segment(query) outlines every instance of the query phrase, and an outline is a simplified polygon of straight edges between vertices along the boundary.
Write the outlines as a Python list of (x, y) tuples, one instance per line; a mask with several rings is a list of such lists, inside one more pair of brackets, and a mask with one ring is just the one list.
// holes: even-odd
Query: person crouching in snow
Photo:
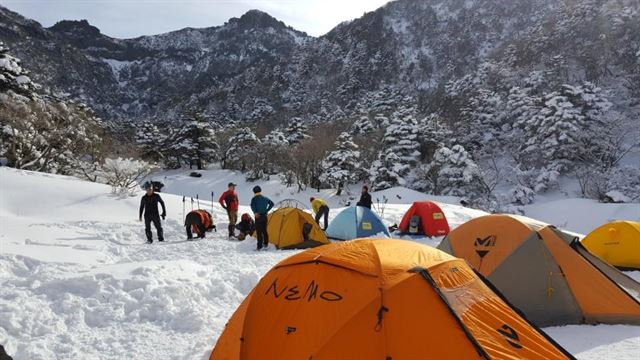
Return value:
[(253, 188), (254, 196), (251, 201), (251, 208), (254, 213), (257, 242), (257, 250), (268, 247), (269, 239), (267, 230), (268, 220), (267, 213), (273, 208), (274, 204), (270, 199), (262, 195), (260, 186), (256, 186)]
[(216, 226), (213, 224), (213, 220), (211, 214), (205, 210), (193, 210), (186, 215), (185, 221), (185, 225), (187, 237), (188, 241), (189, 240), (193, 239), (193, 232), (200, 238), (205, 238), (205, 232), (208, 231), (215, 230)]
[(329, 207), (325, 201), (319, 198), (310, 197), (310, 201), (315, 215), (315, 220), (320, 226), (320, 217), (324, 217), (324, 230), (326, 230), (328, 226)]
[(255, 231), (255, 222), (247, 212), (241, 216), (241, 220), (235, 227), (239, 232), (237, 239), (241, 241), (245, 239), (248, 236), (253, 236)]
[[(153, 185), (149, 184), (145, 184), (146, 194), (142, 196), (139, 212), (139, 221), (142, 221), (143, 214), (144, 212), (145, 232), (148, 244), (153, 243), (151, 227), (152, 222), (156, 228), (158, 240), (164, 242), (163, 231), (160, 220), (160, 216), (164, 220), (166, 216), (166, 210), (165, 205), (160, 195), (155, 193)], [(158, 204), (160, 204), (162, 208), (162, 214), (159, 214), (158, 209)]]

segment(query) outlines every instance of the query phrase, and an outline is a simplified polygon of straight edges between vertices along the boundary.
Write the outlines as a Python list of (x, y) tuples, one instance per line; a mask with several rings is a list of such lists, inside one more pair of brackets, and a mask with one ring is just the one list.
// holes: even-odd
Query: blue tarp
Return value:
[(382, 221), (374, 212), (367, 208), (358, 206), (352, 206), (344, 210), (335, 217), (327, 229), (326, 233), (329, 238), (340, 240), (348, 240), (365, 237), (370, 237), (379, 234), (390, 237), (388, 230), (385, 226)]

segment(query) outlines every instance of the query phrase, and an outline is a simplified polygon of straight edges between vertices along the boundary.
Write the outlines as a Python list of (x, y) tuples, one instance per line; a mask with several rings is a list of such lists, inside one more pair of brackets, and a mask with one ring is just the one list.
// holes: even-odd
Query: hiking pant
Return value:
[(238, 214), (237, 210), (229, 210), (227, 211), (229, 222), (228, 230), (229, 232), (229, 237), (231, 237), (235, 236), (235, 226), (237, 222), (237, 214)]
[(261, 249), (264, 246), (268, 246), (269, 241), (267, 229), (267, 214), (262, 214), (255, 219), (255, 226), (257, 241), (257, 249)]
[(322, 205), (319, 209), (315, 216), (315, 220), (320, 226), (320, 219), (323, 215), (324, 217), (324, 230), (326, 230), (328, 226), (328, 222), (329, 208), (327, 205)]
[(153, 223), (155, 228), (157, 232), (157, 236), (159, 241), (164, 241), (163, 232), (163, 230), (161, 225), (160, 216), (148, 217), (145, 216), (144, 220), (145, 222), (145, 233), (148, 241), (152, 241), (152, 238), (151, 223)]

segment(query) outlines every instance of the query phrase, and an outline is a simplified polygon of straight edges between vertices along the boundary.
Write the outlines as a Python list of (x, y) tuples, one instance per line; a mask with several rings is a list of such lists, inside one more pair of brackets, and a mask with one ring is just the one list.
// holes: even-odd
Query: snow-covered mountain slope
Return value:
[[(136, 220), (140, 196), (122, 197), (113, 195), (109, 187), (66, 177), (0, 168), (0, 342), (15, 359), (117, 359), (130, 358), (205, 359), (230, 316), (244, 297), (271, 266), (295, 252), (270, 250), (263, 252), (253, 251), (255, 243), (252, 239), (242, 242), (226, 240), (223, 232), (213, 233), (204, 241), (185, 242), (182, 225), (182, 195), (219, 193), (229, 181), (237, 182), (240, 190), (241, 211), (248, 211), (249, 189), (255, 184), (243, 182), (241, 175), (213, 169), (198, 179), (184, 177), (176, 172), (166, 174), (167, 190), (179, 195), (162, 194), (167, 206), (168, 219), (163, 222), (168, 243), (144, 244), (143, 225)], [(637, 359), (640, 341), (640, 326), (560, 326), (544, 330), (580, 359)], [(383, 193), (390, 201), (384, 208), (384, 218), (388, 225), (397, 222), (412, 201), (431, 197), (395, 187)], [(456, 202), (454, 198), (438, 198), (453, 227), (484, 213), (445, 202)], [(306, 201), (313, 191), (296, 194), (274, 182), (262, 184), (266, 195), (273, 195), (274, 200), (291, 197)], [(585, 215), (585, 221), (591, 221), (587, 215), (609, 206), (589, 202), (574, 211)], [(215, 204), (212, 211), (220, 228), (225, 227), (225, 213)], [(325, 192), (323, 196), (336, 206), (345, 201)], [(439, 239), (418, 241), (436, 246)], [(210, 209), (210, 204), (203, 199), (200, 206)], [(332, 209), (334, 217), (340, 209)], [(384, 195), (374, 193), (374, 199)]]
[(293, 29), (261, 11), (251, 11), (220, 26), (200, 29), (188, 28), (168, 33), (131, 39), (112, 39), (85, 21), (62, 21), (49, 29), (0, 6), (0, 40), (8, 44), (33, 72), (37, 81), (51, 88), (66, 92), (88, 103), (106, 117), (143, 119), (153, 116), (174, 120), (181, 114), (195, 108), (225, 120), (275, 122), (296, 116), (325, 121), (373, 108), (377, 103), (396, 104), (405, 96), (413, 97), (425, 113), (437, 111), (448, 116), (457, 111), (457, 104), (449, 105), (443, 89), (449, 80), (474, 74), (486, 62), (495, 61), (497, 70), (486, 89), (498, 91), (506, 86), (520, 86), (531, 72), (548, 77), (544, 82), (577, 83), (587, 80), (614, 91), (624, 111), (637, 105), (637, 78), (638, 4), (636, 0), (576, 1), (524, 0), (500, 1), (398, 0), (390, 3), (353, 21), (339, 25), (323, 37), (314, 38)]

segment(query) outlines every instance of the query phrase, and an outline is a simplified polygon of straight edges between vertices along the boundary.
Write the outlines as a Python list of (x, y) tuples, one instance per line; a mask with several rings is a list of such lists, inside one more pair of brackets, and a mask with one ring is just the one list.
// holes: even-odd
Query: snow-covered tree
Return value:
[(168, 154), (168, 142), (170, 133), (164, 129), (160, 129), (157, 125), (150, 121), (143, 121), (138, 127), (136, 131), (136, 143), (140, 151), (140, 154), (143, 158), (155, 161), (163, 160)]
[(223, 168), (236, 169), (242, 171), (247, 171), (248, 169), (252, 169), (259, 153), (261, 143), (259, 139), (251, 129), (247, 127), (239, 128), (228, 141), (228, 145), (226, 149), (223, 164)]
[(354, 135), (365, 135), (369, 134), (374, 131), (376, 127), (368, 116), (362, 115), (351, 125), (351, 133)]
[(421, 169), (422, 175), (426, 177), (427, 182), (430, 186), (427, 190), (437, 194), (460, 196), (467, 196), (476, 195), (478, 188), (479, 169), (466, 150), (460, 145), (454, 145), (451, 149), (444, 147), (437, 150), (434, 155), (433, 160), (430, 164), (424, 165)]
[(295, 117), (289, 120), (289, 124), (284, 128), (283, 132), (287, 140), (290, 145), (295, 145), (307, 138), (309, 138), (307, 125), (299, 118)]
[(199, 170), (207, 164), (215, 161), (219, 158), (218, 153), (220, 148), (216, 140), (215, 134), (214, 130), (207, 119), (199, 113), (186, 118), (182, 127), (174, 134), (171, 149), (179, 157), (187, 160), (191, 166), (194, 162)]
[(286, 136), (285, 135), (282, 131), (275, 129), (277, 130), (274, 130), (269, 133), (263, 138), (262, 143), (267, 146), (276, 146), (274, 147), (285, 146), (289, 144), (289, 143)]
[(151, 166), (144, 161), (127, 158), (107, 158), (101, 168), (101, 174), (106, 184), (111, 185), (114, 193), (120, 193), (129, 192), (136, 188), (139, 181), (148, 175), (151, 171)]
[(521, 117), (516, 125), (522, 132), (523, 142), (519, 150), (521, 161), (527, 166), (533, 168), (547, 168), (562, 172), (573, 168), (578, 161), (592, 161), (596, 158), (604, 159), (612, 150), (609, 146), (612, 140), (608, 134), (608, 123), (604, 119), (605, 114), (611, 105), (598, 88), (589, 83), (580, 86), (564, 85), (561, 90), (547, 94), (542, 99), (543, 106), (530, 118)]
[(390, 124), (386, 129), (382, 142), (382, 149), (379, 154), (378, 159), (373, 163), (370, 171), (371, 181), (374, 190), (379, 190), (399, 185), (403, 186), (407, 183), (405, 178), (416, 165), (420, 155), (419, 149), (420, 145), (418, 140), (419, 126), (414, 117), (412, 108), (402, 108), (394, 113)]
[(9, 48), (2, 42), (0, 42), (0, 93), (6, 93), (10, 92), (14, 94), (25, 96), (31, 98), (33, 93), (37, 87), (27, 75), (27, 71), (20, 66), (20, 60), (14, 57), (9, 54)]
[(358, 150), (358, 146), (353, 142), (353, 139), (349, 133), (345, 132), (340, 134), (335, 142), (335, 148), (326, 156), (322, 162), (321, 167), (323, 171), (318, 180), (337, 188), (337, 195), (341, 194), (344, 185), (356, 181), (358, 176), (357, 171), (359, 164), (360, 154)]

